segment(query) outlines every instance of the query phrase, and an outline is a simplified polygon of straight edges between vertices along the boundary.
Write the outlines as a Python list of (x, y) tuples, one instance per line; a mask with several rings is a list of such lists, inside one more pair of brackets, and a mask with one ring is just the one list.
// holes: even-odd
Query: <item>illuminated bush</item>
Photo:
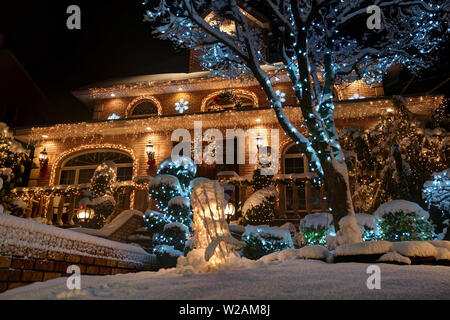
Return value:
[(325, 239), (331, 232), (331, 230), (322, 226), (311, 226), (309, 227), (305, 227), (300, 229), (300, 232), (303, 232), (305, 240), (308, 245), (326, 245), (326, 243)]
[(378, 233), (376, 238), (389, 241), (400, 241), (423, 240), (431, 240), (435, 238), (434, 225), (424, 217), (419, 216), (416, 212), (409, 212), (398, 211), (394, 212), (389, 212), (384, 214), (381, 219), (377, 219), (377, 223)]

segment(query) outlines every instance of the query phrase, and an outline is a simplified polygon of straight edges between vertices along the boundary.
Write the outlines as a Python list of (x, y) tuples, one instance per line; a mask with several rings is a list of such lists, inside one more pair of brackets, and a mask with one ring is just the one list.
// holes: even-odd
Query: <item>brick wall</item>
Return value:
[(137, 230), (135, 229), (137, 229), (142, 226), (143, 217), (137, 215), (133, 215), (132, 217), (117, 230), (111, 235), (107, 238), (110, 240), (121, 242), (126, 242), (125, 240)]
[[(200, 112), (201, 108), (202, 100), (209, 95), (219, 90), (213, 89), (209, 90), (200, 90), (189, 92), (181, 91), (181, 92), (162, 94), (157, 94), (151, 95), (162, 104), (162, 115), (176, 114), (178, 113), (175, 109), (175, 103), (182, 99), (189, 101), (189, 113), (194, 112)], [(126, 117), (127, 106), (137, 98), (137, 95), (132, 97), (116, 98), (97, 100), (94, 105), (94, 120), (105, 120), (113, 113), (119, 114), (122, 118)], [(233, 88), (223, 88), (223, 90), (235, 90), (240, 89), (252, 92), (257, 96), (259, 107), (268, 107), (269, 103), (266, 95), (260, 86), (241, 87), (237, 86), (233, 86)], [(279, 90), (286, 93), (286, 104), (293, 104), (297, 103), (291, 86), (285, 83), (282, 83), (274, 85), (274, 90)]]
[(82, 275), (114, 275), (120, 273), (126, 273), (142, 271), (150, 271), (155, 270), (155, 267), (138, 265), (128, 262), (102, 258), (96, 258), (87, 256), (41, 251), (34, 254), (28, 257), (20, 256), (0, 256), (0, 292), (30, 284), (34, 282), (46, 281), (56, 278), (69, 276), (66, 269), (71, 265), (75, 265), (79, 266)]

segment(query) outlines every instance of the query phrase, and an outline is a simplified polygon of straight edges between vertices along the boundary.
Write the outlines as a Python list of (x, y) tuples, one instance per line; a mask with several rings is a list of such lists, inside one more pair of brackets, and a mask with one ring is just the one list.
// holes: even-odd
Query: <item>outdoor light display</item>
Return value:
[(233, 246), (225, 242), (227, 238), (231, 237), (226, 221), (226, 217), (224, 205), (224, 192), (218, 181), (211, 181), (201, 183), (193, 189), (191, 196), (191, 202), (193, 210), (193, 218), (195, 235), (194, 238), (194, 245), (196, 249), (206, 249), (207, 261), (213, 265), (223, 263), (233, 255), (236, 254), (232, 251)]

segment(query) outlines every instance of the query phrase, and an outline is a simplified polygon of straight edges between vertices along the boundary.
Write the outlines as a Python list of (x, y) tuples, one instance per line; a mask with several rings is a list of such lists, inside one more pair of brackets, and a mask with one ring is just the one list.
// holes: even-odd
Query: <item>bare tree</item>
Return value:
[[(325, 184), (330, 209), (333, 214), (336, 228), (340, 219), (347, 215), (354, 215), (347, 169), (336, 129), (334, 118), (333, 85), (363, 79), (369, 84), (381, 81), (386, 70), (394, 64), (401, 63), (415, 72), (430, 65), (432, 52), (447, 34), (448, 22), (447, 17), (449, 5), (447, 1), (353, 0), (272, 0), (250, 1), (222, 0), (161, 0), (147, 3), (145, 19), (154, 25), (154, 32), (159, 38), (173, 41), (176, 45), (197, 50), (202, 66), (216, 75), (232, 78), (255, 77), (268, 97), (282, 128), (299, 146), (310, 162), (310, 170), (317, 173), (319, 180)], [(286, 116), (281, 100), (273, 88), (272, 79), (278, 72), (287, 72), (302, 112), (302, 116), (309, 135), (302, 135)], [(248, 17), (248, 13), (256, 8), (266, 15), (271, 25), (272, 36), (279, 43), (280, 63), (268, 63), (263, 54), (263, 43), (260, 29)], [(377, 19), (377, 8), (379, 9), (380, 29), (369, 30), (367, 19)], [(266, 72), (263, 66), (268, 64), (278, 67), (274, 74)], [(235, 25), (230, 31), (221, 29), (222, 23)], [(215, 20), (206, 20), (206, 13), (213, 11)], [(375, 9), (374, 13), (370, 15), (370, 9)], [(375, 27), (379, 21), (374, 20)]]

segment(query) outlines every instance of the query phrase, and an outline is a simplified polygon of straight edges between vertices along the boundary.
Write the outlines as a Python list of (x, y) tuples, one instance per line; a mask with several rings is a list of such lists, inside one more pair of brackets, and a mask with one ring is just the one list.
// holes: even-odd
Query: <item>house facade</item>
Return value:
[[(278, 132), (279, 152), (277, 177), (288, 180), (286, 184), (278, 187), (279, 199), (277, 214), (279, 218), (296, 219), (308, 213), (327, 210), (323, 189), (314, 188), (308, 181), (312, 174), (308, 170), (307, 160), (281, 128), (263, 91), (255, 80), (243, 81), (213, 77), (207, 72), (193, 72), (189, 73), (149, 75), (102, 82), (73, 91), (76, 97), (93, 108), (93, 120), (88, 122), (19, 129), (15, 133), (18, 139), (36, 145), (35, 155), (45, 151), (49, 163), (44, 173), (41, 169), (37, 155), (29, 183), (30, 188), (37, 187), (77, 185), (88, 183), (98, 165), (104, 161), (111, 160), (116, 163), (118, 180), (125, 183), (142, 176), (154, 175), (156, 170), (149, 168), (146, 147), (151, 143), (156, 167), (165, 159), (171, 156), (172, 149), (179, 141), (172, 141), (172, 133), (178, 129), (186, 129), (194, 138), (194, 127), (200, 123), (203, 133), (213, 128), (221, 131), (223, 136), (224, 154), (227, 154), (227, 130), (246, 130), (253, 129), (257, 132)], [(394, 111), (392, 99), (384, 96), (381, 83), (370, 87), (360, 80), (349, 85), (335, 88), (335, 117), (338, 130), (345, 127), (369, 128), (376, 123), (383, 114)], [(247, 137), (245, 141), (245, 163), (198, 163), (198, 175), (214, 179), (249, 180), (258, 165), (249, 161), (255, 152), (254, 141)], [(268, 69), (275, 89), (285, 98), (286, 114), (298, 128), (302, 128), (302, 116), (287, 76)], [(426, 120), (441, 102), (443, 96), (406, 96), (409, 109), (418, 120)], [(151, 207), (144, 195), (136, 197), (135, 191), (131, 191), (130, 198), (122, 206), (144, 210)], [(252, 191), (243, 187), (235, 189), (231, 197), (236, 203), (244, 201)], [(262, 144), (270, 146), (273, 135), (264, 135)], [(236, 139), (228, 145), (238, 145)], [(296, 178), (305, 182), (293, 183)]]
[[(260, 147), (278, 145), (278, 150), (276, 179), (285, 180), (278, 187), (277, 217), (281, 219), (298, 219), (308, 213), (326, 211), (328, 206), (323, 188), (314, 188), (308, 180), (315, 175), (309, 171), (307, 160), (281, 128), (263, 90), (255, 79), (228, 79), (212, 76), (210, 72), (202, 71), (196, 52), (190, 51), (189, 73), (180, 73), (147, 75), (104, 81), (81, 88), (73, 92), (74, 96), (91, 108), (93, 116), (92, 121), (72, 124), (60, 124), (44, 127), (36, 127), (16, 130), (16, 137), (35, 146), (35, 167), (32, 171), (28, 187), (21, 194), (30, 204), (29, 215), (39, 214), (35, 210), (49, 211), (53, 201), (52, 190), (71, 190), (89, 182), (97, 166), (108, 159), (116, 163), (118, 181), (123, 184), (120, 194), (116, 196), (120, 210), (134, 208), (143, 211), (154, 206), (148, 199), (145, 185), (136, 186), (136, 180), (148, 181), (139, 177), (155, 175), (155, 168), (165, 159), (171, 156), (173, 147), (179, 143), (177, 130), (188, 131), (191, 138), (198, 137), (198, 130), (204, 133), (211, 129), (219, 130), (222, 135), (213, 137), (216, 142), (222, 143), (225, 160), (228, 154), (233, 161), (206, 163), (202, 158), (198, 166), (197, 175), (226, 182), (234, 181), (229, 195), (236, 206), (246, 200), (253, 190), (244, 183), (250, 180), (258, 164), (251, 160), (258, 156), (255, 137), (245, 137), (245, 161), (237, 161), (235, 149), (242, 146), (237, 138), (226, 134), (231, 130), (254, 131), (260, 138)], [(379, 83), (369, 86), (362, 80), (334, 87), (335, 111), (335, 120), (338, 130), (346, 127), (369, 128), (375, 124), (383, 114), (394, 111), (392, 98), (384, 96), (383, 85)], [(302, 115), (286, 72), (278, 72), (275, 67), (262, 66), (271, 78), (273, 87), (283, 97), (286, 115), (299, 130), (303, 130)], [(434, 109), (442, 102), (443, 96), (406, 96), (409, 109), (416, 118), (424, 123)], [(254, 26), (261, 29), (261, 34), (266, 44), (264, 55), (271, 56), (267, 39), (269, 24), (259, 15), (244, 13)], [(69, 194), (65, 191), (59, 191), (71, 200), (62, 200), (57, 210), (61, 216), (64, 201), (69, 201), (69, 211), (76, 209), (78, 193)], [(220, 27), (226, 32), (234, 30), (232, 23)], [(210, 13), (207, 18), (210, 23), (218, 23)], [(45, 155), (45, 165), (39, 161), (39, 155)], [(151, 158), (154, 162), (149, 162), (148, 148), (152, 149)], [(210, 144), (201, 137), (203, 148)], [(38, 202), (41, 209), (35, 209), (33, 203)]]

